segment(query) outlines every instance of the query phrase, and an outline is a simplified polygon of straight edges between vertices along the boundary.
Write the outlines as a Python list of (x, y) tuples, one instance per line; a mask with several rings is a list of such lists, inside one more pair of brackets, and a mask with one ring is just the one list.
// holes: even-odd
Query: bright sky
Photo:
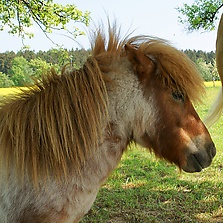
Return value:
[[(184, 0), (183, 2), (178, 0), (137, 0), (133, 1), (127, 0), (57, 0), (56, 2), (63, 4), (70, 4), (74, 3), (79, 9), (84, 11), (86, 10), (90, 11), (93, 23), (98, 24), (101, 20), (107, 23), (107, 14), (111, 19), (115, 18), (122, 27), (124, 32), (135, 30), (133, 34), (134, 35), (144, 34), (166, 39), (170, 41), (173, 45), (179, 49), (191, 49), (207, 51), (215, 51), (215, 47), (216, 31), (208, 32), (198, 31), (191, 33), (186, 32), (183, 25), (178, 22), (179, 13), (175, 8), (183, 5), (183, 3), (191, 4), (194, 0)], [(35, 36), (32, 40), (25, 40), (25, 44), (29, 45), (31, 50), (39, 51), (40, 50), (46, 50), (55, 47), (36, 26), (31, 29), (34, 31)], [(1, 38), (1, 45), (0, 52), (11, 51), (11, 50), (16, 51), (20, 50), (23, 45), (21, 41), (18, 37), (8, 35), (6, 31), (0, 32)], [(69, 49), (73, 48), (75, 49), (80, 46), (74, 41), (66, 37), (56, 34), (49, 35), (55, 43), (60, 44)], [(82, 46), (86, 48), (90, 47), (89, 46), (87, 37), (80, 37), (75, 40)], [(89, 28), (82, 28), (88, 30), (88, 29)]]

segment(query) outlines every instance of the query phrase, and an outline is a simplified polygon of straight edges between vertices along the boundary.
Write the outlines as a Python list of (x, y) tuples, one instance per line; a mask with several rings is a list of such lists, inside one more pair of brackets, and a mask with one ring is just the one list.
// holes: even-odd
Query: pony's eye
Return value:
[(179, 100), (183, 102), (184, 102), (185, 97), (184, 97), (183, 93), (178, 92), (174, 92), (173, 91), (172, 96), (175, 100)]

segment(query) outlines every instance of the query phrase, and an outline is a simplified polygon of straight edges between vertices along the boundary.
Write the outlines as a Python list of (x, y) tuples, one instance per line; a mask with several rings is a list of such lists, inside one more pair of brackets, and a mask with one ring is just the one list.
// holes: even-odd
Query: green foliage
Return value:
[(32, 73), (32, 78), (37, 80), (41, 78), (43, 75), (43, 74), (47, 73), (48, 69), (49, 71), (52, 65), (43, 60), (39, 58), (35, 58), (37, 59), (32, 59), (29, 64), (30, 69), (31, 67)]
[(36, 56), (35, 52), (27, 49), (23, 50), (21, 50), (17, 52), (16, 56), (19, 57), (23, 57), (29, 62), (31, 62), (29, 61), (36, 58)]
[(196, 65), (202, 76), (205, 81), (209, 81), (218, 80), (220, 79), (218, 74), (216, 65), (215, 54), (213, 51), (211, 52), (206, 53), (206, 52), (199, 50), (198, 51), (192, 50), (185, 50), (184, 53), (188, 55), (188, 56)]
[[(11, 81), (7, 83), (7, 86), (22, 86), (32, 84), (34, 80), (38, 80), (52, 67), (59, 73), (63, 66), (71, 63), (73, 67), (77, 69), (83, 65), (86, 60), (86, 58), (89, 54), (89, 52), (83, 49), (79, 50), (79, 49), (74, 50), (74, 49), (70, 50), (59, 48), (51, 49), (46, 52), (44, 51), (40, 51), (36, 53), (33, 51), (26, 50), (20, 51), (16, 54), (13, 52), (6, 52), (0, 54), (0, 71), (4, 74), (1, 78), (5, 80), (6, 77)], [(0, 87), (4, 87), (6, 85), (2, 84)]]
[[(54, 30), (67, 30), (67, 24), (70, 22), (80, 22), (88, 26), (90, 17), (88, 11), (84, 12), (80, 10), (73, 4), (68, 4), (64, 6), (60, 4), (56, 3), (52, 0), (32, 0), (34, 1), (26, 0), (2, 0), (0, 3), (0, 30), (5, 30), (7, 26), (9, 29), (9, 33), (14, 35), (17, 34), (23, 38), (27, 35), (29, 38), (33, 37), (33, 33), (29, 32), (29, 27), (33, 26), (35, 22), (39, 27), (45, 34), (50, 33)], [(72, 35), (75, 36), (84, 34), (77, 27), (73, 27)]]
[(9, 77), (5, 74), (1, 72), (0, 73), (0, 88), (10, 87), (14, 85), (13, 81), (9, 79)]
[(15, 86), (24, 86), (25, 84), (29, 84), (32, 83), (32, 79), (31, 78), (33, 73), (26, 59), (22, 57), (15, 57), (12, 62), (12, 66), (9, 72), (10, 78), (13, 82), (14, 82)]
[(14, 59), (16, 55), (15, 53), (11, 51), (11, 52), (8, 51), (4, 53), (0, 53), (0, 72), (7, 74), (8, 74), (8, 71), (11, 67), (12, 60)]
[(69, 63), (70, 57), (69, 59), (69, 54), (67, 50), (62, 48), (56, 48), (52, 49), (48, 50), (49, 51), (45, 54), (44, 59), (48, 63), (55, 64), (53, 65), (57, 64), (60, 68), (61, 67), (66, 64)]
[(83, 49), (75, 49), (77, 50), (71, 49), (69, 52), (70, 63), (71, 62), (73, 66), (74, 67), (78, 69), (79, 68), (83, 65), (87, 58), (89, 54), (89, 51), (87, 51)]
[(213, 67), (211, 63), (209, 63), (207, 64), (204, 60), (203, 58), (200, 58), (196, 60), (196, 64), (198, 69), (200, 72), (202, 76), (205, 81), (218, 80), (220, 79), (217, 71), (216, 64), (216, 62)]
[(209, 31), (215, 29), (215, 25), (214, 22), (215, 22), (217, 18), (216, 16), (219, 10), (223, 5), (223, 4), (222, 0), (195, 0), (193, 4), (191, 5), (185, 4), (184, 3), (182, 7), (178, 7), (177, 9), (179, 13), (180, 13), (185, 17), (179, 16), (178, 19), (179, 17), (179, 22), (185, 25), (186, 25), (186, 29), (189, 31), (197, 30), (201, 28), (202, 28)]
[(192, 60), (192, 61), (196, 63), (196, 59), (197, 60), (201, 58), (208, 64), (209, 63), (211, 63), (213, 66), (215, 59), (215, 52), (211, 51), (212, 52), (205, 52), (201, 50), (195, 51), (197, 50), (189, 50), (191, 49), (187, 50), (189, 49), (182, 51), (189, 56), (188, 57)]

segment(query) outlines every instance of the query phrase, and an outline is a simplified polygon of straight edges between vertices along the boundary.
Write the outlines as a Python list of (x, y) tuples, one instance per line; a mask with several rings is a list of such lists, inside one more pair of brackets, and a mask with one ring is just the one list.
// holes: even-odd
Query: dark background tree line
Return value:
[(62, 48), (60, 49), (51, 49), (47, 51), (41, 51), (37, 52), (28, 50), (20, 51), (16, 53), (12, 51), (8, 51), (0, 54), (0, 87), (23, 86), (33, 84), (33, 82), (41, 78), (45, 74), (53, 67), (58, 73), (64, 65), (71, 64), (74, 68), (78, 69), (84, 62), (89, 53), (90, 52), (82, 49), (75, 49), (67, 50)]
[[(84, 62), (89, 52), (83, 49), (73, 49), (69, 50), (60, 48), (58, 49), (51, 49), (47, 51), (42, 51), (34, 52), (36, 51), (26, 50), (20, 51), (16, 53), (12, 51), (8, 51), (0, 54), (0, 87), (23, 86), (28, 84), (32, 84), (34, 80), (37, 80), (52, 67), (59, 72), (62, 67), (67, 64), (72, 64), (73, 67), (78, 69)], [(218, 80), (218, 76), (216, 68), (215, 57), (215, 52), (206, 52), (199, 50), (198, 51), (192, 50), (185, 50), (184, 53), (186, 53), (192, 61), (196, 64), (202, 75), (205, 81)]]

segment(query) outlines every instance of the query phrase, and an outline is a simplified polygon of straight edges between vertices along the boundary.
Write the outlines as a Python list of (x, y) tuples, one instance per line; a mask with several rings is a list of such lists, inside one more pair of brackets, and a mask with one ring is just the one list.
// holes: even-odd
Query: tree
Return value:
[(196, 62), (197, 67), (200, 72), (202, 76), (205, 81), (211, 81), (213, 79), (212, 74), (210, 71), (210, 64), (206, 64), (203, 58), (199, 58)]
[(23, 57), (28, 61), (29, 61), (36, 58), (36, 56), (35, 51), (30, 50), (26, 49), (25, 50), (21, 50), (17, 52), (17, 56), (22, 56)]
[(32, 76), (32, 70), (29, 65), (27, 60), (25, 58), (21, 57), (15, 57), (12, 62), (12, 66), (10, 70), (9, 71), (10, 79), (14, 82), (15, 86), (22, 86), (33, 83)]
[(9, 79), (9, 77), (3, 73), (1, 71), (0, 74), (0, 87), (2, 88), (6, 87), (10, 87), (14, 85), (13, 81)]
[(68, 63), (70, 59), (69, 58), (68, 51), (66, 49), (60, 48), (55, 48), (48, 50), (47, 54), (44, 56), (46, 56), (45, 59), (47, 63), (56, 64), (60, 67), (62, 67)]
[(67, 4), (66, 6), (56, 3), (52, 0), (0, 0), (0, 29), (1, 31), (8, 27), (9, 29), (9, 33), (14, 35), (17, 34), (24, 39), (27, 35), (30, 39), (34, 34), (28, 31), (28, 28), (32, 26), (35, 22), (48, 38), (48, 33), (50, 33), (54, 30), (67, 30), (71, 35), (75, 36), (83, 34), (76, 26), (73, 32), (69, 32), (67, 29), (67, 24), (70, 22), (80, 22), (88, 26), (90, 17), (88, 11), (83, 12), (77, 8), (74, 4)]
[(8, 51), (4, 53), (0, 53), (0, 72), (5, 73), (3, 74), (8, 74), (8, 71), (11, 67), (12, 60), (16, 57), (16, 53), (12, 51), (8, 52), (10, 51)]
[[(29, 67), (31, 68), (32, 72), (32, 78), (36, 80), (40, 79), (43, 75), (49, 71), (52, 66), (52, 65), (43, 60), (39, 58), (35, 58), (37, 59), (32, 59), (29, 63)], [(55, 65), (54, 68), (55, 70)]]
[(186, 26), (186, 30), (190, 31), (202, 29), (209, 31), (215, 29), (215, 22), (217, 18), (217, 15), (221, 7), (223, 7), (223, 1), (221, 0), (195, 0), (193, 4), (192, 5), (184, 4), (183, 3), (183, 7), (178, 7), (177, 9), (179, 13), (180, 13), (187, 18), (185, 18), (181, 16), (179, 16), (179, 21)]

